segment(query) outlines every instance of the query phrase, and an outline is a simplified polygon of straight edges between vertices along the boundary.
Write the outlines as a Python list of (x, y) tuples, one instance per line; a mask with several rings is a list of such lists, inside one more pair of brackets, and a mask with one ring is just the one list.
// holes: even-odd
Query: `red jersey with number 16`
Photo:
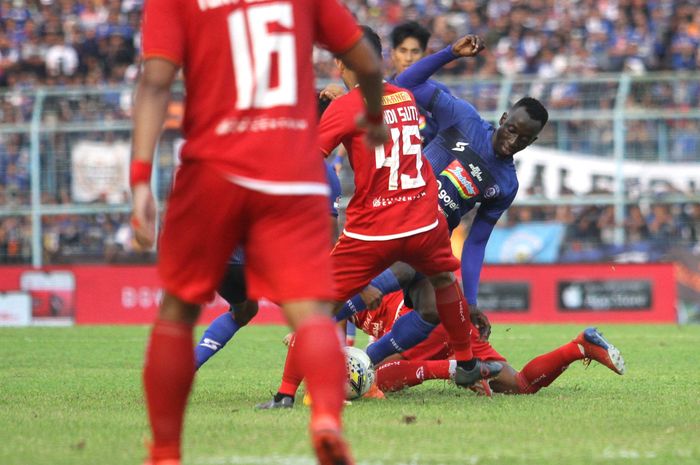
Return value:
[(341, 142), (347, 150), (355, 179), (355, 191), (347, 208), (344, 234), (351, 238), (368, 241), (379, 241), (396, 239), (410, 236), (433, 229), (438, 225), (437, 184), (429, 163), (422, 157), (419, 124), (420, 115), (413, 96), (409, 91), (384, 82), (383, 107), (383, 118), (390, 131), (389, 142), (374, 149), (368, 147), (364, 139), (364, 131), (356, 127), (355, 120), (364, 110), (362, 95), (358, 88), (333, 101), (322, 116), (319, 128), (322, 153), (327, 155)]
[(161, 57), (183, 67), (186, 87), (186, 107), (183, 130), (187, 141), (182, 151), (183, 162), (194, 159), (210, 161), (220, 167), (241, 184), (273, 193), (315, 193), (319, 186), (327, 191), (323, 167), (317, 157), (317, 99), (315, 94), (312, 56), (314, 41), (335, 53), (347, 52), (361, 37), (361, 32), (351, 15), (337, 0), (146, 0), (143, 21), (143, 54), (145, 59)]

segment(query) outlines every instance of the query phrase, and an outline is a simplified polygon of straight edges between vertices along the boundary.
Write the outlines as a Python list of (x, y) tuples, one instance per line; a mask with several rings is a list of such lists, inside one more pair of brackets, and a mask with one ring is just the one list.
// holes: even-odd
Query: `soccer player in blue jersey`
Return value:
[[(490, 325), (485, 315), (478, 310), (477, 303), (478, 282), (483, 263), (486, 244), (497, 221), (512, 203), (518, 190), (518, 183), (513, 156), (534, 142), (548, 120), (548, 112), (538, 100), (528, 97), (519, 100), (500, 119), (498, 128), (485, 121), (471, 104), (446, 92), (429, 80), (430, 76), (446, 63), (461, 57), (474, 57), (484, 49), (483, 39), (469, 34), (437, 53), (420, 60), (396, 77), (395, 82), (413, 92), (418, 104), (430, 112), (438, 128), (438, 134), (422, 151), (430, 163), (439, 183), (439, 204), (451, 230), (458, 226), (463, 216), (479, 204), (478, 209), (463, 248), (461, 259), (463, 286), (473, 320), (484, 340), (490, 335)], [(424, 303), (417, 307), (421, 317), (409, 313), (401, 317), (414, 319), (414, 324), (395, 324), (394, 328), (366, 350), (374, 364), (395, 353), (409, 348), (425, 339), (429, 333), (426, 323), (435, 324), (438, 314), (428, 299), (422, 299)]]

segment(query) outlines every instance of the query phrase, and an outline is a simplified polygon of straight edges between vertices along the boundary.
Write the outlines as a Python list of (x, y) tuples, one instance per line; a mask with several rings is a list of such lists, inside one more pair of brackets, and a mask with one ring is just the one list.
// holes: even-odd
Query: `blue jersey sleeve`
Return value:
[(326, 170), (327, 179), (330, 189), (329, 204), (330, 214), (337, 218), (339, 214), (338, 211), (339, 201), (341, 194), (341, 184), (339, 179), (332, 164), (324, 163)]
[(485, 248), (495, 225), (500, 217), (507, 209), (514, 199), (514, 195), (492, 204), (482, 204), (479, 208), (473, 222), (463, 248), (461, 260), (461, 268), (464, 292), (466, 298), (468, 303), (473, 306), (477, 304), (478, 285), (485, 254)]

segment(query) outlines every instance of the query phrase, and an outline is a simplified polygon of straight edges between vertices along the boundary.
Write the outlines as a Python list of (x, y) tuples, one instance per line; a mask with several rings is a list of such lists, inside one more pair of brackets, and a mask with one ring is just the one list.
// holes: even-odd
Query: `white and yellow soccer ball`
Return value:
[(366, 394), (375, 380), (375, 372), (369, 357), (364, 351), (358, 348), (350, 346), (345, 346), (346, 364), (348, 375), (348, 382), (346, 386), (346, 398), (350, 400), (356, 399)]

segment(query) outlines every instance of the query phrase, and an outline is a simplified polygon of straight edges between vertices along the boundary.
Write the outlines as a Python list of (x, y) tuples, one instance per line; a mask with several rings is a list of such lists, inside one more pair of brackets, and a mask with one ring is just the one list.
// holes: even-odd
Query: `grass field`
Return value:
[[(600, 328), (623, 351), (629, 372), (623, 378), (594, 363), (587, 369), (577, 362), (550, 387), (533, 396), (498, 396), (489, 400), (438, 380), (379, 400), (359, 400), (345, 410), (346, 428), (359, 465), (556, 464), (700, 464), (700, 326), (607, 326)], [(143, 327), (79, 327), (55, 328), (1, 329), (0, 339), (0, 465), (57, 464), (141, 464), (147, 428), (140, 383), (141, 364), (147, 329)], [(309, 410), (300, 405), (289, 411), (254, 411), (253, 404), (266, 399), (277, 387), (285, 350), (280, 341), (286, 330), (281, 327), (250, 327), (239, 333), (229, 346), (200, 371), (189, 408), (185, 434), (185, 464), (221, 465), (310, 465), (314, 463), (305, 431)], [(578, 326), (548, 326), (504, 325), (494, 328), (492, 343), (518, 369), (529, 359), (571, 339), (582, 329)]]

